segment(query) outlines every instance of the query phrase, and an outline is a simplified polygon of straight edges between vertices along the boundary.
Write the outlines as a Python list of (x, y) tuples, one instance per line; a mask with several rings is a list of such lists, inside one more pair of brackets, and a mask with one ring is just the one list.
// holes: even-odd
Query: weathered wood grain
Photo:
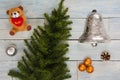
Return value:
[[(82, 60), (86, 57), (90, 57), (94, 60), (101, 60), (100, 58), (101, 52), (105, 50), (109, 51), (109, 52), (111, 56), (111, 60), (120, 60), (120, 56), (117, 56), (120, 54), (119, 49), (120, 51), (120, 41), (115, 40), (115, 41), (110, 42), (112, 43), (106, 43), (100, 44), (99, 43), (97, 47), (92, 47), (91, 44), (86, 44), (80, 43), (77, 41), (68, 41), (68, 42), (70, 45), (69, 50), (66, 56), (70, 57), (70, 60)], [(0, 40), (0, 54), (1, 52), (0, 57), (0, 61), (13, 60), (11, 61), (15, 60), (19, 60), (22, 58), (20, 57), (24, 55), (23, 49), (27, 47), (25, 45), (23, 41), (24, 40)], [(11, 57), (6, 54), (6, 48), (11, 44), (15, 44), (17, 48), (17, 54), (15, 56)]]
[[(0, 61), (0, 80), (19, 80), (15, 78), (12, 79), (9, 75), (8, 77), (8, 74), (9, 70), (11, 69), (15, 69), (16, 71), (17, 67), (17, 62), (19, 61)], [(72, 77), (69, 79), (67, 80), (74, 80), (72, 79), (77, 80), (77, 74), (76, 76), (77, 71), (76, 66), (77, 68), (77, 61), (69, 61), (67, 62), (68, 66), (69, 70), (70, 68), (70, 73)], [(75, 67), (74, 69), (72, 68)]]
[[(1, 19), (0, 18), (0, 22), (3, 24), (0, 24), (1, 28), (0, 26), (0, 33), (1, 31), (0, 38), (1, 39), (29, 39), (32, 33), (34, 28), (35, 28), (39, 25), (43, 25), (44, 23), (44, 19), (28, 19), (28, 24), (31, 24), (32, 28), (32, 30), (30, 31), (19, 32), (15, 35), (13, 36), (9, 35), (10, 28), (13, 27), (9, 24), (8, 19), (3, 19), (5, 20)], [(73, 24), (69, 26), (72, 28), (71, 33), (72, 37), (71, 35), (70, 39), (78, 39), (80, 37), (84, 30), (85, 26), (85, 24), (86, 20), (84, 19), (69, 19), (74, 22), (73, 23)], [(108, 19), (104, 19), (104, 26), (106, 31), (109, 32), (109, 27), (108, 22), (109, 20)], [(114, 32), (113, 33), (114, 35)], [(22, 35), (23, 34), (25, 35)]]
[[(0, 31), (5, 30), (9, 30), (13, 27), (12, 26), (9, 21), (8, 19), (0, 19)], [(27, 19), (27, 23), (31, 25), (32, 27), (33, 28), (34, 28), (39, 25), (43, 26), (44, 22), (44, 19)]]
[(9, 76), (8, 75), (9, 69), (10, 69), (14, 68), (12, 67), (15, 66), (14, 62), (10, 61), (1, 61), (0, 59), (0, 80), (11, 80), (13, 79)]
[[(78, 71), (79, 76), (78, 74), (78, 80), (120, 80), (120, 75), (119, 77), (120, 71), (119, 72), (120, 68), (120, 62), (108, 62), (110, 61), (106, 62), (102, 62), (94, 61), (93, 60), (94, 72), (90, 74), (91, 73), (82, 72)], [(80, 62), (78, 60), (78, 66)]]
[[(92, 63), (94, 67), (94, 72), (91, 74), (85, 72), (81, 72), (78, 70), (78, 66), (80, 62), (81, 63), (83, 61), (78, 61), (78, 62), (74, 61), (68, 61), (67, 64), (68, 64), (68, 68), (69, 68), (71, 72), (70, 72), (72, 76), (73, 77), (67, 80), (74, 80), (72, 79), (77, 80), (89, 80), (87, 79), (91, 80), (95, 79), (94, 80), (100, 79), (101, 80), (112, 80), (116, 79), (114, 80), (119, 80), (120, 78), (119, 73), (120, 75), (119, 69), (120, 71), (120, 63), (118, 60), (117, 62), (111, 61), (104, 62), (100, 61), (93, 61), (93, 63)], [(16, 64), (17, 66), (17, 61), (9, 61), (5, 62), (1, 62), (0, 64), (0, 68), (2, 68), (0, 71), (0, 73), (3, 73), (0, 75), (0, 79), (3, 80), (12, 80), (9, 76), (7, 76), (8, 71), (11, 69), (17, 69)], [(14, 80), (18, 80), (14, 78), (13, 80)]]
[[(43, 27), (44, 19), (28, 19), (28, 24), (31, 24), (32, 28), (32, 30), (30, 31), (20, 32), (18, 33), (14, 36), (10, 36), (9, 33), (11, 27), (13, 27), (9, 24), (8, 19), (0, 19), (0, 24), (1, 22), (0, 27), (1, 25), (0, 30), (1, 34), (0, 35), (0, 39), (29, 39), (29, 38), (32, 33), (33, 29), (37, 27), (38, 25), (42, 25)], [(104, 27), (108, 35), (110, 35), (111, 39), (120, 39), (120, 33), (119, 28), (120, 22), (120, 18), (112, 18), (110, 19), (106, 19), (102, 20), (104, 21)], [(72, 37), (71, 35), (70, 39), (78, 39), (80, 37), (84, 30), (85, 26), (85, 19), (71, 19), (73, 22), (73, 24), (69, 26), (73, 29), (71, 31)], [(25, 35), (22, 35), (23, 34)]]
[(109, 20), (109, 27), (110, 25), (109, 29), (110, 27), (109, 31), (110, 37), (114, 38), (115, 39), (120, 39), (120, 19), (118, 18), (114, 18)]
[(100, 44), (99, 43), (97, 47), (92, 47), (91, 44), (85, 43), (87, 44), (80, 43), (77, 41), (69, 41), (70, 46), (69, 51), (67, 55), (68, 56), (70, 57), (70, 60), (82, 60), (86, 57), (90, 57), (94, 60), (101, 60), (100, 56), (101, 56), (102, 51), (106, 51), (105, 50), (109, 52), (111, 56), (111, 60), (120, 60), (120, 57), (118, 56), (119, 54), (120, 47), (119, 43), (120, 45), (119, 41), (113, 41), (110, 43), (106, 43)]
[[(67, 13), (71, 16), (71, 20), (73, 21), (73, 24), (69, 26), (73, 28), (72, 29), (71, 33), (73, 35), (69, 38), (72, 39), (67, 41), (70, 45), (68, 53), (66, 56), (70, 57), (70, 61), (67, 62), (72, 78), (67, 80), (120, 80), (119, 74), (120, 74), (119, 69), (120, 71), (120, 58), (119, 54), (120, 48), (120, 26), (119, 28), (120, 22), (120, 0), (65, 0), (65, 7), (69, 7), (69, 12)], [(13, 79), (7, 75), (9, 70), (17, 67), (17, 60), (19, 60), (22, 58), (20, 57), (24, 55), (23, 49), (27, 47), (24, 44), (23, 39), (29, 39), (29, 38), (32, 33), (33, 29), (37, 27), (37, 25), (43, 25), (44, 21), (44, 16), (42, 15), (46, 12), (49, 14), (53, 8), (56, 8), (60, 0), (0, 0), (0, 80), (18, 80), (14, 78)], [(115, 39), (110, 43), (98, 44), (98, 46), (97, 47), (93, 47), (89, 44), (84, 44), (80, 43), (76, 40), (80, 37), (84, 30), (85, 23), (85, 19), (87, 16), (93, 9), (97, 9), (99, 13), (101, 13), (104, 19), (104, 24), (106, 32), (110, 35), (111, 39)], [(10, 36), (9, 33), (11, 26), (9, 23), (8, 19), (8, 15), (6, 13), (7, 10), (18, 5), (22, 5), (24, 8), (25, 15), (28, 17), (27, 22), (32, 25), (32, 30), (28, 32), (29, 31), (21, 32), (18, 33), (14, 36)], [(95, 69), (94, 73), (90, 74), (83, 72), (78, 71), (78, 66), (85, 57), (90, 57), (94, 60), (93, 63)], [(17, 48), (17, 53), (15, 56), (11, 57), (6, 54), (6, 48), (11, 44), (15, 44)], [(105, 50), (109, 51), (109, 52), (111, 56), (111, 61), (103, 62), (101, 61), (100, 56), (102, 51), (103, 51)]]
[(70, 71), (71, 77), (70, 79), (66, 79), (69, 80), (77, 80), (78, 76), (77, 75), (77, 61), (68, 61), (67, 64)]
[[(106, 0), (90, 0), (92, 1), (86, 0), (65, 0), (65, 6), (68, 7), (69, 7), (69, 13), (71, 16), (71, 18), (85, 18), (91, 10), (96, 9), (104, 16), (102, 17), (120, 17), (120, 7), (119, 9), (120, 5), (119, 6), (120, 2), (119, 0), (108, 0), (110, 1)], [(1, 3), (0, 8), (0, 18), (8, 18), (8, 16), (6, 14), (6, 10), (8, 10), (10, 8), (15, 7), (19, 5), (22, 5), (24, 8), (25, 13), (28, 18), (43, 18), (44, 11), (45, 12), (50, 13), (53, 8), (57, 7), (57, 3), (58, 4), (60, 0), (33, 0), (29, 1), (29, 0), (24, 1), (26, 0), (1, 0), (0, 3)]]

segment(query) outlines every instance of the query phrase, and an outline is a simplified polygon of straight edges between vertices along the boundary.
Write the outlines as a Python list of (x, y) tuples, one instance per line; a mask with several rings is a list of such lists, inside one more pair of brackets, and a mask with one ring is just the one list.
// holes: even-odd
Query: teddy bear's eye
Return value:
[(11, 14), (12, 16), (12, 13)]
[(20, 12), (18, 11), (17, 11), (18, 13)]

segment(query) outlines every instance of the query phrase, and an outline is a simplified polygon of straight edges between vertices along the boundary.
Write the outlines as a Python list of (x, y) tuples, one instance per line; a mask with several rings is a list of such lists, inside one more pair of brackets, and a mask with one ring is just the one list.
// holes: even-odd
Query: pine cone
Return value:
[(109, 52), (105, 51), (103, 51), (101, 55), (101, 59), (106, 60), (104, 61), (110, 60), (110, 56)]

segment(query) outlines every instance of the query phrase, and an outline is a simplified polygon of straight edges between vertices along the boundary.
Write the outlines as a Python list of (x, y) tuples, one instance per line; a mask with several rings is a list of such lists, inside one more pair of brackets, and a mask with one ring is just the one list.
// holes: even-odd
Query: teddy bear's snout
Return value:
[(16, 13), (13, 14), (16, 15)]
[(13, 12), (12, 15), (13, 18), (16, 18), (20, 16), (21, 15), (17, 12)]

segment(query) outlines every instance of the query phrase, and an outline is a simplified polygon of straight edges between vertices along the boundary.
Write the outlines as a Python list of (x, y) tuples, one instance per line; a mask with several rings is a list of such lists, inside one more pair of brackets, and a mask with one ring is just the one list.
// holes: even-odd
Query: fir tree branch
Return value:
[(10, 70), (8, 74), (10, 76), (18, 78), (22, 80), (26, 80), (25, 76), (21, 74), (21, 73), (14, 70)]
[(71, 36), (70, 32), (71, 28), (67, 26), (73, 23), (69, 20), (70, 16), (68, 14), (67, 16), (68, 8), (64, 8), (63, 4), (64, 0), (61, 0), (61, 1), (58, 6), (58, 8), (54, 9), (53, 10), (50, 15), (46, 13), (44, 14), (46, 21), (43, 27), (39, 26), (38, 27), (34, 29), (33, 34), (30, 38), (32, 40), (25, 40), (25, 43), (28, 49), (24, 49), (25, 57), (22, 57), (22, 60), (18, 61), (18, 67), (19, 71), (12, 70), (7, 74), (13, 77), (15, 77), (21, 80), (64, 80), (68, 78), (70, 78), (69, 70), (68, 70), (66, 62), (66, 61), (70, 60), (68, 59), (70, 58), (65, 56), (68, 50), (69, 45), (66, 42), (67, 39)]

